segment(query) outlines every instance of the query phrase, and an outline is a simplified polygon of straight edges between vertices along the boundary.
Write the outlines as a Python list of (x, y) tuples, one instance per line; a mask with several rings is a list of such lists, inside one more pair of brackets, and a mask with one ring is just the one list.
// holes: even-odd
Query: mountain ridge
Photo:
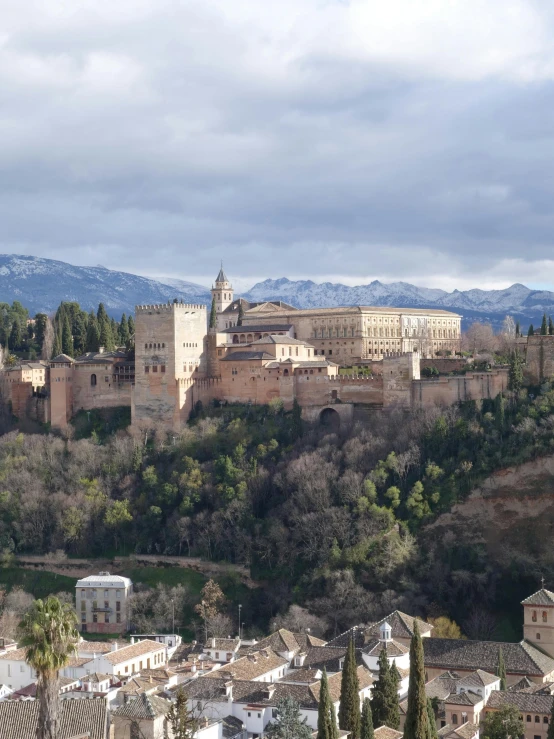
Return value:
[[(544, 312), (554, 314), (554, 292), (546, 290), (534, 290), (520, 283), (516, 283), (502, 290), (484, 290), (477, 288), (447, 292), (439, 288), (419, 287), (406, 282), (383, 283), (376, 279), (365, 285), (350, 286), (331, 282), (317, 283), (312, 280), (293, 280), (284, 277), (258, 282), (241, 295), (251, 301), (282, 300), (299, 308), (313, 308), (358, 305), (408, 308), (445, 309), (460, 313), (465, 325), (474, 320), (489, 321), (498, 327), (508, 313), (525, 326), (530, 322), (538, 325)], [(191, 303), (203, 303), (209, 308), (211, 297), (208, 287), (172, 277), (153, 279), (99, 266), (89, 267), (76, 266), (57, 260), (17, 254), (0, 254), (0, 301), (11, 302), (18, 299), (33, 314), (40, 311), (53, 313), (61, 301), (77, 301), (85, 310), (96, 309), (99, 302), (103, 302), (109, 314), (118, 317), (122, 312), (131, 313), (137, 304), (162, 303), (176, 299)]]

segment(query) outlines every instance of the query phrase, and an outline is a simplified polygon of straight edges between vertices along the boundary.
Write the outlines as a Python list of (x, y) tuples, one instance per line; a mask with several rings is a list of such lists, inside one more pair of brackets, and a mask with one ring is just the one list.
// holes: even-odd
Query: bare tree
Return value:
[(284, 615), (279, 614), (274, 620), (275, 628), (279, 629), (283, 628), (296, 633), (309, 632), (315, 636), (321, 636), (328, 630), (328, 623), (326, 619), (313, 614), (307, 609), (293, 603)]
[(498, 340), (490, 323), (474, 322), (462, 336), (462, 347), (465, 351), (469, 351), (474, 355), (485, 352), (489, 353), (493, 353), (497, 347)]

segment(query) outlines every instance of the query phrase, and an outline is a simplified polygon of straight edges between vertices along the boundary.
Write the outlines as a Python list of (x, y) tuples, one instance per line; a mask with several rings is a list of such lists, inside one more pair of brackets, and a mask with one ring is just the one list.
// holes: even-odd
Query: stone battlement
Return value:
[(221, 377), (199, 378), (191, 377), (189, 378), (178, 378), (176, 381), (177, 385), (184, 387), (189, 387), (195, 385), (199, 387), (206, 388), (213, 386), (221, 382)]
[(150, 312), (154, 311), (159, 312), (165, 311), (166, 312), (170, 312), (176, 309), (183, 310), (199, 310), (206, 309), (206, 305), (198, 304), (173, 303), (168, 303), (152, 305), (139, 305), (135, 306), (135, 311), (138, 313)]

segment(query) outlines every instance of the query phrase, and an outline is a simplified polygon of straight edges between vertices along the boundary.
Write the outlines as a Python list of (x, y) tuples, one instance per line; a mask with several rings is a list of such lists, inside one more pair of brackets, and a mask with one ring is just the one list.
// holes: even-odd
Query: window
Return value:
[(540, 723), (540, 716), (536, 715), (535, 716), (535, 723)]
[(109, 596), (109, 592), (106, 588), (104, 591), (104, 598), (108, 598)]
[(161, 365), (160, 369), (161, 373), (165, 373), (166, 369), (166, 366), (165, 365)]
[(529, 722), (530, 724), (531, 720), (531, 715), (527, 715), (526, 718), (526, 722)]
[(104, 608), (107, 608), (105, 609), (109, 608), (109, 603), (108, 601), (104, 601)]
[(121, 603), (122, 602), (118, 601), (116, 603), (116, 611), (120, 611), (121, 609)]
[(248, 712), (248, 717), (251, 717), (251, 712)]
[(105, 621), (103, 622), (107, 623), (110, 623), (110, 618), (109, 614), (105, 614)]
[(83, 599), (81, 602), (81, 611), (85, 611), (86, 609), (86, 603)]
[(539, 640), (540, 640), (540, 633), (537, 633), (536, 635), (536, 639)]
[(157, 365), (153, 365), (152, 370), (155, 373), (157, 373)]
[(118, 613), (116, 613), (116, 623), (121, 623), (121, 615), (118, 611)]
[(546, 623), (547, 621), (547, 613), (548, 612), (544, 611), (542, 613), (542, 619), (543, 623)]
[(94, 613), (93, 616), (93, 623), (97, 623), (98, 622), (98, 618), (96, 613)]
[(457, 725), (458, 723), (458, 719), (457, 714), (452, 714), (452, 724)]
[(121, 590), (117, 589), (116, 592), (116, 598), (118, 598), (118, 600), (121, 596)]
[(97, 382), (97, 379), (96, 374), (91, 374), (90, 382), (91, 386), (96, 386)]
[(86, 615), (84, 612), (81, 616), (81, 620), (83, 624), (86, 623)]
[(215, 652), (215, 659), (219, 659), (219, 652)]
[(537, 611), (533, 611), (532, 614), (532, 621), (535, 622), (537, 621)]
[(149, 373), (150, 369), (150, 368), (147, 364), (145, 367), (145, 373)]
[(548, 716), (544, 716), (543, 718), (543, 722), (544, 724), (548, 724), (549, 723), (548, 718)]

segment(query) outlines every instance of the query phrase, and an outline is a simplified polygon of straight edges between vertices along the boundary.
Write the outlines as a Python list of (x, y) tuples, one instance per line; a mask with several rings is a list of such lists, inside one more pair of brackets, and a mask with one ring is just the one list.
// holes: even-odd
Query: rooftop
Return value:
[(209, 677), (232, 679), (243, 680), (253, 680), (269, 672), (278, 668), (289, 664), (289, 660), (282, 657), (270, 648), (255, 651), (229, 664), (227, 664), (207, 675)]
[(522, 605), (530, 605), (543, 606), (554, 605), (554, 593), (550, 591), (543, 588), (522, 601)]
[(170, 702), (162, 698), (142, 693), (135, 698), (112, 710), (112, 716), (122, 717), (132, 719), (154, 719), (162, 716), (166, 716), (171, 706)]
[(458, 739), (472, 739), (479, 731), (479, 726), (468, 722), (464, 724), (460, 725), (447, 724), (438, 731), (439, 738), (443, 739), (448, 736), (452, 739), (460, 738)]
[(554, 696), (535, 693), (508, 691), (492, 691), (487, 701), (486, 708), (498, 709), (506, 705), (513, 705), (517, 707), (519, 711), (523, 712), (551, 714), (554, 700)]
[(230, 334), (241, 333), (270, 333), (273, 331), (289, 331), (293, 328), (292, 324), (247, 324), (239, 326), (234, 326), (223, 330), (219, 333), (226, 333)]
[[(374, 639), (380, 639), (380, 626), (386, 622), (391, 626), (391, 635), (394, 640), (403, 639), (410, 639), (413, 635), (414, 623), (417, 618), (419, 626), (420, 633), (424, 634), (432, 631), (433, 626), (419, 618), (413, 617), (399, 611), (394, 611), (381, 620), (367, 626), (357, 626), (352, 628), (331, 640), (328, 645), (347, 646), (351, 636), (355, 636), (355, 643), (356, 647), (360, 648)], [(429, 639), (423, 639), (424, 643)]]
[(425, 666), (447, 669), (459, 669), (482, 670), (494, 674), (498, 661), (499, 650), (502, 649), (507, 673), (512, 674), (543, 676), (547, 675), (554, 671), (554, 660), (525, 641), (517, 643), (504, 643), (455, 639), (431, 638), (422, 639)]
[[(59, 724), (58, 739), (68, 739), (83, 735), (95, 739), (106, 739), (108, 720), (108, 706), (104, 698), (92, 698), (87, 700), (79, 699), (68, 699), (61, 701), (59, 709)], [(39, 707), (39, 701), (33, 700), (22, 701), (0, 701), (0, 739), (36, 739)]]
[(104, 659), (115, 665), (140, 656), (165, 649), (165, 645), (149, 640), (143, 640), (131, 645), (104, 655)]
[(129, 578), (118, 575), (111, 575), (108, 573), (100, 573), (97, 575), (92, 575), (79, 579), (76, 584), (76, 588), (83, 587), (101, 587), (113, 585), (125, 586), (126, 587), (131, 586), (132, 582)]
[(374, 735), (375, 739), (399, 739), (403, 736), (403, 732), (395, 730), (387, 726), (383, 725), (384, 726), (379, 727), (374, 730)]
[(262, 351), (237, 351), (229, 354), (221, 359), (221, 361), (239, 361), (262, 360), (272, 360), (275, 358), (266, 352)]

